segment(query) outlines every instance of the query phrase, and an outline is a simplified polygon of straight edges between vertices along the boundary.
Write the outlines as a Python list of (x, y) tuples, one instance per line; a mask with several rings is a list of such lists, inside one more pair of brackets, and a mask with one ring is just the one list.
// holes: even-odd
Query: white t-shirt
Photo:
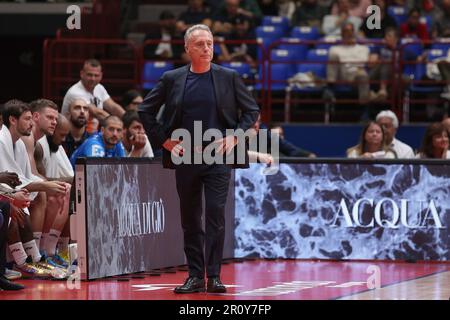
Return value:
[[(324, 34), (327, 35), (341, 35), (341, 28), (340, 26), (336, 26), (336, 23), (340, 17), (336, 15), (326, 15), (323, 20), (322, 25), (322, 29)], [(359, 30), (363, 22), (361, 18), (353, 16), (349, 16), (346, 21), (354, 25), (354, 30)]]
[[(365, 45), (356, 44), (354, 45), (340, 45), (332, 46), (329, 51), (329, 57), (333, 54), (339, 57), (339, 62), (341, 62), (340, 67), (345, 69), (349, 73), (356, 71), (357, 68), (364, 67), (364, 63), (368, 62), (369, 54), (369, 48)], [(354, 63), (356, 62), (361, 62), (361, 64)]]
[(390, 146), (396, 153), (398, 158), (400, 159), (405, 158), (414, 158), (415, 156), (413, 149), (408, 145), (394, 138)]
[(93, 93), (87, 91), (80, 80), (80, 81), (73, 85), (67, 92), (64, 98), (61, 113), (65, 115), (65, 114), (69, 113), (69, 107), (71, 102), (78, 98), (84, 99), (86, 103), (91, 104), (91, 103), (97, 106), (98, 108), (103, 109), (103, 103), (111, 97), (106, 90), (103, 85), (99, 84), (94, 88)]
[[(154, 154), (150, 143), (146, 135), (146, 141), (145, 145), (140, 154), (139, 157), (146, 157), (153, 158), (154, 156)], [(132, 146), (132, 148), (130, 152), (129, 153), (126, 149), (127, 156), (130, 157), (130, 155), (133, 151), (134, 150), (134, 146)]]
[(41, 146), (43, 150), (43, 158), (42, 160), (46, 175), (49, 178), (74, 178), (74, 172), (71, 164), (69, 159), (66, 154), (64, 148), (60, 145), (57, 152), (51, 152), (46, 136), (43, 136), (38, 142)]
[[(422, 157), (422, 154), (419, 152), (420, 153), (416, 154), (415, 158), (422, 159), (427, 159), (427, 157)], [(449, 149), (446, 153), (446, 158), (444, 159), (450, 159), (450, 151)]]
[[(380, 151), (372, 153), (373, 158), (376, 159), (395, 159), (396, 157), (396, 156), (392, 151), (388, 150), (389, 151)], [(360, 158), (363, 156), (359, 154), (358, 153), (356, 149), (352, 149), (347, 155), (348, 158)]]

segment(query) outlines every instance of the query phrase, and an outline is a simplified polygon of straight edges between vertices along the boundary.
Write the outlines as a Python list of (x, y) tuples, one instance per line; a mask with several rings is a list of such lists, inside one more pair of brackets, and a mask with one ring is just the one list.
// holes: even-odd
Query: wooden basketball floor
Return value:
[(186, 267), (182, 267), (157, 270), (147, 273), (141, 273), (86, 282), (22, 279), (17, 281), (27, 287), (19, 292), (0, 292), (0, 300), (327, 300), (331, 299), (382, 300), (450, 300), (450, 263), (423, 262), (411, 263), (402, 262), (358, 261), (267, 260), (243, 260), (233, 259), (223, 264), (222, 279), (228, 288), (227, 294), (210, 294), (202, 293), (179, 295), (173, 294), (173, 288), (183, 282), (187, 276)]

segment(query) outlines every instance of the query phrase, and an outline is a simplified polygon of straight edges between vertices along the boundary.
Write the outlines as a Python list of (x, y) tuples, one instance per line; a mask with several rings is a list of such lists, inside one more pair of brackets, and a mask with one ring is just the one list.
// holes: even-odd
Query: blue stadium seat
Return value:
[(450, 48), (450, 38), (438, 38), (434, 40), (438, 42), (432, 44), (431, 49), (440, 49), (445, 51), (446, 53)]
[[(256, 29), (256, 37), (258, 42), (262, 44), (262, 46), (265, 50), (274, 42), (280, 39), (284, 36), (284, 31), (281, 27), (275, 26), (258, 26)], [(257, 49), (258, 59), (261, 62), (263, 58), (263, 54), (259, 45)]]
[[(287, 81), (295, 72), (295, 68), (292, 67), (292, 65), (284, 63), (271, 63), (270, 68), (270, 74), (271, 84), (270, 89), (275, 91), (280, 90), (284, 90), (288, 85)], [(267, 90), (268, 86), (269, 72), (268, 63), (267, 60), (264, 64), (260, 64), (258, 68), (258, 72), (257, 79), (262, 80), (262, 72), (265, 67), (265, 79), (264, 84), (261, 82), (256, 83), (254, 89), (258, 91), (262, 89)], [(273, 51), (278, 51), (277, 49)]]
[[(271, 64), (270, 71), (270, 80), (271, 78), (270, 89), (273, 90), (284, 90), (288, 85), (287, 80), (293, 75), (292, 71), (296, 71), (289, 64), (285, 64), (277, 63), (275, 64)], [(269, 77), (269, 73), (267, 76)]]
[(389, 6), (388, 9), (388, 15), (395, 19), (396, 23), (397, 23), (398, 27), (407, 20), (407, 11), (405, 7), (397, 6)]
[(262, 22), (262, 26), (274, 26), (279, 27), (282, 29), (284, 33), (287, 33), (289, 30), (289, 21), (287, 17), (277, 16), (264, 16)]
[[(415, 53), (416, 56), (419, 56), (423, 51), (423, 45), (418, 38), (414, 37), (409, 37), (407, 38), (403, 38), (400, 40), (400, 44), (403, 45), (407, 46), (409, 49), (410, 50)], [(417, 43), (412, 43), (415, 42)]]
[(283, 43), (278, 46), (278, 48), (284, 50), (293, 51), (293, 56), (294, 56), (296, 60), (304, 60), (308, 51), (309, 46), (304, 44), (300, 44), (301, 39), (295, 38), (282, 38), (281, 41), (285, 41), (288, 43)]
[(315, 40), (319, 39), (320, 35), (320, 33), (317, 27), (299, 26), (292, 28), (291, 35), (291, 37), (298, 38), (304, 40)]
[(336, 44), (339, 40), (334, 37), (324, 37), (317, 40), (325, 43), (322, 43), (316, 44), (315, 48), (318, 49), (324, 49), (328, 50), (331, 46), (336, 45)]
[(283, 29), (281, 27), (277, 26), (258, 26), (256, 29), (256, 36), (257, 38), (270, 39), (273, 41), (277, 40), (283, 37), (285, 33)]
[(295, 50), (283, 49), (273, 49), (275, 50), (271, 50), (271, 58), (272, 62), (294, 62), (296, 57), (296, 53)]
[[(328, 61), (328, 49), (312, 49), (307, 52), (306, 60), (310, 62), (321, 62), (319, 63), (302, 63), (297, 65), (297, 72), (306, 73), (311, 72), (319, 78), (326, 79), (326, 63), (324, 63)], [(323, 89), (314, 87), (312, 88), (308, 87), (304, 88), (300, 88), (294, 87), (293, 90), (300, 92), (319, 92)]]
[(222, 62), (221, 64), (222, 66), (227, 68), (232, 69), (238, 72), (240, 76), (244, 79), (247, 79), (251, 77), (251, 68), (249, 64), (244, 62), (240, 62), (236, 61), (237, 62)]
[[(443, 84), (429, 85), (422, 85), (414, 84), (410, 87), (411, 92), (430, 93), (435, 93), (442, 92), (443, 88)], [(427, 61), (433, 61), (436, 59), (446, 56), (446, 51), (439, 49), (433, 49), (428, 52), (427, 57)], [(422, 80), (426, 72), (426, 63), (421, 63), (416, 65), (414, 76), (414, 80)]]
[[(416, 38), (402, 38), (400, 42), (402, 46), (403, 45), (406, 45), (404, 46), (405, 50), (407, 48), (410, 54), (412, 54), (412, 58), (416, 59), (417, 57), (423, 53), (423, 47), (422, 43), (413, 43), (411, 42), (416, 42), (420, 39)], [(413, 76), (415, 72), (416, 68), (416, 64), (404, 64), (402, 73), (405, 75), (409, 76)], [(402, 57), (403, 61), (406, 61), (405, 57)], [(412, 44), (407, 44), (410, 43)]]
[[(296, 73), (296, 66), (295, 62), (296, 58), (295, 50), (276, 49), (271, 51), (271, 77), (274, 81), (274, 73), (278, 73), (275, 80), (286, 80), (291, 77)], [(285, 83), (272, 83), (272, 88), (276, 90), (280, 90), (285, 88), (287, 86), (287, 82)], [(278, 62), (284, 62), (282, 63), (276, 63)]]
[(165, 72), (173, 69), (174, 66), (172, 62), (156, 61), (152, 61), (144, 63), (143, 78), (142, 80), (144, 89), (149, 90), (153, 88), (163, 74)]
[(370, 53), (374, 53), (379, 52), (379, 50), (383, 47), (385, 47), (383, 40), (384, 39), (370, 39), (369, 42), (371, 42), (372, 43), (367, 43), (361, 42), (361, 44), (365, 44), (369, 47)]

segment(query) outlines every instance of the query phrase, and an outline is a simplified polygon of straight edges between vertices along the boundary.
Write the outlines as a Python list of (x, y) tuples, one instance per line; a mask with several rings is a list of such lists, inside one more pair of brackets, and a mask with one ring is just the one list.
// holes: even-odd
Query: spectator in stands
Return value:
[[(245, 43), (231, 43), (225, 44), (222, 42), (218, 42), (221, 49), (220, 54), (218, 58), (219, 61), (239, 61), (248, 63), (251, 67), (256, 67), (257, 64), (256, 59), (257, 52), (257, 48), (255, 44)], [(234, 21), (234, 27), (232, 32), (225, 37), (225, 40), (230, 40), (234, 41), (255, 39), (256, 37), (255, 33), (250, 28), (250, 23), (248, 19), (243, 16), (238, 16)]]
[(123, 121), (119, 118), (115, 116), (110, 116), (103, 120), (104, 124), (101, 128), (101, 132), (85, 140), (81, 146), (75, 150), (70, 159), (72, 166), (75, 167), (76, 159), (82, 157), (126, 157), (125, 149), (121, 141), (123, 137)]
[[(376, 46), (370, 55), (369, 61), (370, 69), (370, 80), (380, 81), (378, 93), (371, 93), (371, 95), (374, 99), (381, 100), (385, 100), (388, 96), (388, 89), (393, 87), (389, 85), (395, 78), (393, 67), (394, 65), (398, 65), (400, 61), (399, 47), (400, 47), (397, 29), (391, 28), (386, 28), (385, 35), (382, 44), (378, 46)], [(403, 61), (416, 61), (416, 55), (408, 45), (402, 49), (403, 58), (402, 56)], [(394, 62), (393, 59), (397, 59)]]
[(270, 133), (271, 135), (276, 134), (279, 136), (280, 152), (280, 156), (287, 157), (291, 156), (292, 157), (303, 157), (314, 158), (317, 156), (312, 152), (308, 151), (298, 147), (289, 141), (285, 139), (284, 131), (283, 127), (279, 126), (275, 126), (270, 129)]
[(331, 14), (325, 16), (322, 23), (322, 31), (325, 35), (330, 36), (343, 36), (341, 32), (342, 29), (345, 24), (350, 23), (353, 25), (353, 30), (359, 30), (362, 23), (362, 18), (355, 16), (350, 13), (349, 0), (337, 0), (336, 4), (337, 6), (337, 10)]
[(127, 156), (132, 157), (148, 157), (153, 158), (154, 154), (151, 146), (147, 136), (144, 129), (142, 122), (136, 110), (128, 110), (124, 115), (122, 119), (124, 127), (124, 133), (122, 142), (124, 146)]
[(213, 33), (217, 36), (221, 36), (226, 38), (230, 36), (235, 32), (236, 26), (236, 22), (241, 21), (246, 21), (251, 24), (251, 20), (239, 10), (239, 6), (240, 0), (226, 0), (223, 7), (218, 11), (214, 18), (213, 27)]
[(450, 38), (450, 0), (442, 0), (440, 5), (440, 9), (436, 10), (436, 13), (433, 18), (432, 38)]
[[(315, 157), (315, 154), (309, 151), (301, 149), (295, 145), (284, 138), (284, 133), (282, 133), (282, 138), (280, 135), (279, 144), (279, 150), (280, 156), (289, 157)], [(279, 128), (273, 131), (269, 130), (268, 126), (262, 123), (260, 115), (252, 128), (255, 130), (255, 135), (259, 133), (261, 129), (266, 129), (267, 137), (266, 135), (267, 143), (267, 153), (272, 154), (271, 147), (271, 135), (280, 133)], [(260, 151), (259, 146), (258, 146), (257, 150), (251, 150), (254, 151)]]
[(408, 16), (408, 20), (400, 26), (400, 31), (401, 31), (400, 35), (403, 39), (403, 37), (416, 37), (421, 40), (429, 40), (429, 36), (426, 24), (421, 22), (420, 21), (421, 14), (420, 9), (414, 8), (409, 11)]
[(427, 127), (422, 142), (419, 153), (417, 154), (417, 158), (447, 159), (450, 159), (449, 142), (449, 133), (444, 125), (440, 122), (436, 122)]
[(286, 17), (291, 22), (297, 7), (294, 0), (258, 0), (258, 4), (262, 12), (263, 16), (273, 16)]
[(369, 39), (381, 39), (385, 37), (385, 31), (390, 28), (397, 29), (397, 24), (394, 18), (388, 14), (387, 9), (386, 0), (372, 0), (372, 4), (378, 6), (380, 9), (380, 13), (381, 17), (380, 26), (382, 28), (369, 28), (368, 21), (370, 16), (366, 17), (363, 22), (360, 29), (362, 36)]
[(360, 103), (365, 104), (371, 97), (369, 97), (370, 87), (368, 82), (369, 78), (365, 66), (369, 58), (369, 49), (366, 45), (356, 44), (356, 41), (354, 31), (354, 27), (352, 23), (347, 22), (341, 27), (342, 33), (342, 44), (333, 46), (329, 49), (329, 64), (327, 64), (327, 80), (331, 88), (338, 80), (353, 81), (358, 85), (358, 91)]
[(261, 11), (264, 17), (265, 16), (278, 16), (278, 7), (277, 0), (258, 0), (257, 2)]
[(393, 159), (397, 158), (396, 152), (387, 146), (385, 136), (384, 129), (380, 125), (375, 122), (371, 121), (364, 128), (361, 135), (359, 143), (355, 146), (352, 147), (347, 150), (347, 158), (360, 158), (373, 159), (380, 158)]
[(223, 0), (205, 0), (205, 6), (208, 7), (211, 14), (213, 16), (219, 11), (223, 3)]
[(446, 57), (441, 59), (437, 62), (437, 66), (440, 74), (440, 79), (437, 80), (442, 80), (446, 81), (446, 86), (444, 87), (444, 91), (441, 95), (441, 97), (446, 98), (444, 99), (450, 100), (450, 48), (448, 48), (447, 55)]
[[(366, 17), (367, 15), (367, 9), (371, 4), (371, 0), (348, 0), (348, 14), (349, 16), (358, 17), (362, 19)], [(341, 11), (339, 8), (339, 0), (337, 0), (334, 4), (332, 8), (331, 13), (332, 15), (336, 15)]]
[(379, 125), (383, 127), (385, 135), (385, 141), (388, 147), (396, 152), (398, 158), (414, 158), (415, 155), (413, 149), (408, 145), (397, 139), (396, 138), (396, 134), (399, 126), (399, 122), (397, 117), (395, 113), (390, 110), (382, 110), (376, 117), (376, 121)]
[(297, 7), (294, 0), (279, 0), (277, 1), (278, 5), (278, 16), (284, 17), (288, 18), (289, 21), (292, 21), (294, 13), (295, 13)]
[[(189, 60), (183, 51), (182, 39), (182, 33), (177, 30), (177, 21), (175, 16), (170, 10), (163, 10), (159, 17), (159, 28), (150, 33), (146, 34), (145, 40), (161, 40), (161, 42), (150, 45), (146, 45), (144, 48), (144, 58), (150, 60), (171, 60), (177, 63), (184, 63)], [(170, 43), (172, 40), (181, 42), (179, 43)], [(119, 116), (120, 118), (123, 114)]]
[(131, 89), (124, 94), (122, 98), (122, 104), (124, 107), (125, 111), (132, 110), (137, 111), (138, 107), (143, 101), (142, 93), (137, 90), (133, 89)]
[(204, 24), (211, 28), (212, 24), (211, 15), (208, 8), (204, 4), (204, 0), (188, 0), (188, 6), (187, 10), (181, 13), (176, 23), (177, 31), (182, 34), (191, 26), (197, 24)]
[(81, 99), (76, 99), (69, 105), (69, 112), (68, 116), (71, 124), (71, 128), (65, 139), (62, 144), (69, 158), (70, 158), (73, 153), (90, 135), (86, 130), (87, 120), (89, 116), (89, 107), (85, 100)]
[(85, 100), (89, 107), (89, 114), (88, 133), (96, 132), (98, 128), (98, 120), (106, 118), (110, 114), (120, 117), (122, 116), (124, 112), (123, 108), (112, 99), (102, 84), (100, 84), (103, 76), (102, 67), (99, 61), (95, 59), (89, 59), (84, 62), (80, 75), (81, 80), (72, 86), (67, 92), (64, 98), (61, 113), (67, 115), (69, 111), (69, 106), (75, 99), (80, 98)]
[(242, 14), (248, 18), (252, 21), (252, 27), (253, 27), (260, 24), (262, 20), (263, 15), (261, 10), (258, 4), (257, 0), (240, 0), (239, 3), (239, 7), (238, 11), (241, 15)]
[(305, 0), (296, 10), (293, 16), (292, 22), (292, 26), (303, 26), (316, 27), (320, 30), (322, 26), (322, 21), (325, 16), (328, 12), (326, 8), (322, 7), (318, 2), (318, 0)]

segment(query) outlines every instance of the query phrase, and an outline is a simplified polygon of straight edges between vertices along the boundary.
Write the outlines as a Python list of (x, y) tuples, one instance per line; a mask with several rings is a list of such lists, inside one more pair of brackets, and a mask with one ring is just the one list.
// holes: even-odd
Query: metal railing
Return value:
[[(90, 58), (98, 58), (104, 66), (104, 78), (102, 82), (114, 96), (119, 97), (124, 92), (132, 88), (142, 89), (143, 78), (142, 73), (145, 63), (152, 60), (162, 60), (154, 57), (145, 57), (144, 52), (151, 46), (156, 46), (162, 41), (158, 39), (146, 40), (141, 46), (129, 40), (116, 39), (66, 38), (61, 37), (54, 39), (47, 39), (44, 43), (44, 49), (43, 95), (60, 103), (66, 91), (79, 80), (79, 71), (84, 60)], [(292, 120), (292, 108), (297, 104), (323, 105), (324, 122), (329, 123), (333, 111), (344, 105), (359, 105), (358, 99), (350, 98), (336, 99), (329, 102), (320, 95), (314, 98), (292, 94), (299, 91), (287, 82), (288, 78), (276, 80), (272, 72), (272, 67), (276, 64), (289, 64), (296, 72), (298, 64), (308, 65), (318, 64), (325, 65), (339, 63), (325, 59), (321, 61), (309, 61), (305, 58), (298, 58), (281, 60), (272, 58), (272, 52), (282, 46), (305, 46), (305, 50), (312, 49), (325, 45), (330, 47), (340, 42), (292, 40), (277, 40), (265, 48), (261, 41), (255, 40), (232, 41), (217, 39), (216, 45), (230, 45), (243, 43), (256, 46), (260, 53), (260, 58), (252, 69), (252, 75), (244, 80), (246, 84), (253, 92), (262, 109), (262, 116), (264, 121), (271, 121), (273, 117), (272, 110), (274, 105), (283, 104), (284, 121), (288, 122)], [(387, 81), (390, 93), (387, 100), (378, 102), (385, 104), (395, 111), (401, 120), (408, 122), (410, 117), (410, 105), (417, 103), (435, 103), (442, 104), (443, 99), (418, 98), (411, 95), (413, 86), (420, 83), (429, 83), (435, 85), (443, 85), (446, 81), (426, 80), (401, 77), (408, 65), (420, 65), (420, 61), (404, 61), (402, 58), (407, 46), (418, 45), (419, 41), (402, 44), (394, 54), (392, 60), (377, 62), (381, 64), (391, 64), (393, 76)], [(335, 82), (336, 85), (354, 87), (357, 82), (340, 80)], [(384, 46), (380, 41), (358, 42), (369, 45)], [(316, 84), (328, 85), (326, 74), (324, 79), (315, 79)], [(275, 91), (279, 91), (281, 86), (285, 94), (281, 98), (273, 96)], [(174, 45), (184, 46), (182, 40), (167, 41)], [(170, 60), (176, 64), (186, 64), (183, 60), (175, 58)], [(441, 42), (435, 41), (427, 41), (424, 45), (431, 45)], [(372, 81), (368, 80), (368, 84), (379, 84), (380, 80)], [(412, 71), (416, 67), (409, 67)]]

